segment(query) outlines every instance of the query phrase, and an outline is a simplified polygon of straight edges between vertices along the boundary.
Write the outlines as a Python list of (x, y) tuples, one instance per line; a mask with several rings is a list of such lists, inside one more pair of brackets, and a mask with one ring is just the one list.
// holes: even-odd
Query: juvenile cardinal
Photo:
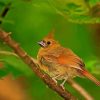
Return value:
[(51, 76), (53, 80), (57, 82), (57, 80), (64, 80), (61, 84), (62, 88), (64, 85), (64, 83), (68, 80), (70, 80), (77, 76), (84, 76), (91, 80), (92, 81), (97, 85), (100, 86), (100, 81), (99, 81), (93, 76), (85, 69), (85, 65), (82, 60), (82, 59), (77, 56), (73, 51), (67, 48), (65, 48), (58, 43), (59, 42), (54, 39), (53, 33), (49, 33), (49, 35), (44, 38), (44, 39), (37, 43), (42, 47), (39, 50), (38, 55), (37, 57), (40, 68), (45, 72), (50, 75), (50, 78)]

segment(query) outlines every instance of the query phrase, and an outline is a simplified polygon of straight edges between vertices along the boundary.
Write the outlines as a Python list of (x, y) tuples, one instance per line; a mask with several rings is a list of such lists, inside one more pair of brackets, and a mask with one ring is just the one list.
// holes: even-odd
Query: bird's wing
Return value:
[(70, 67), (82, 70), (83, 69), (85, 65), (82, 60), (82, 59), (77, 56), (72, 50), (64, 48), (63, 52), (62, 53), (58, 58), (58, 62), (61, 64), (65, 65), (69, 65), (69, 67)]
[(66, 66), (66, 65), (70, 67), (82, 70), (84, 66), (85, 66), (83, 62), (78, 56), (74, 55), (60, 55), (57, 59), (59, 63), (60, 64)]
[(69, 49), (66, 50), (66, 48), (62, 53), (61, 52), (59, 56), (52, 55), (54, 54), (50, 55), (50, 54), (44, 56), (45, 61), (48, 63), (53, 63), (58, 64), (62, 66), (66, 66), (69, 67), (67, 66), (77, 69), (82, 70), (83, 69), (85, 65), (82, 60)]

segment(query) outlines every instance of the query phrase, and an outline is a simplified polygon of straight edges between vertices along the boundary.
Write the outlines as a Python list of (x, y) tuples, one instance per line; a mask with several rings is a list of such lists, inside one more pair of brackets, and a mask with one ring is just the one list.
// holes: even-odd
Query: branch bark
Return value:
[[(76, 82), (74, 80), (70, 80), (66, 82), (71, 86), (82, 95), (85, 99), (86, 100), (94, 100), (94, 98), (81, 86)], [(14, 56), (19, 58), (20, 57), (16, 54), (12, 52), (6, 51), (0, 51), (0, 54), (11, 56)], [(37, 63), (37, 60), (33, 58), (32, 59), (34, 63)]]
[(18, 56), (28, 65), (29, 65), (29, 66), (37, 76), (43, 80), (51, 89), (55, 91), (62, 97), (66, 100), (76, 100), (76, 99), (69, 91), (65, 90), (60, 86), (53, 81), (52, 78), (51, 78), (46, 74), (42, 73), (42, 71), (40, 69), (28, 54), (20, 47), (18, 43), (13, 40), (10, 36), (10, 33), (8, 33), (2, 30), (0, 30), (0, 39), (2, 39), (7, 45), (11, 47)]
[[(94, 98), (81, 86), (76, 82), (74, 80), (70, 80), (66, 82), (71, 86), (82, 95), (85, 99), (86, 100), (94, 100)], [(0, 51), (0, 55), (1, 54), (9, 56), (14, 56), (19, 58), (19, 56), (13, 52), (5, 51)], [(33, 58), (31, 59), (34, 61), (32, 62), (37, 63), (37, 60)]]

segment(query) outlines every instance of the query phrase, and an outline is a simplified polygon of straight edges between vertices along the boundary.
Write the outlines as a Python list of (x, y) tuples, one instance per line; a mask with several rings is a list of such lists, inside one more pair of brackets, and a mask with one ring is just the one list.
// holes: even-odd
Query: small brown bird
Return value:
[(37, 58), (41, 69), (45, 72), (52, 77), (53, 80), (57, 82), (56, 80), (64, 80), (61, 85), (63, 87), (65, 82), (68, 80), (70, 80), (75, 77), (78, 76), (84, 76), (91, 80), (92, 81), (99, 86), (100, 86), (100, 81), (99, 81), (93, 76), (85, 69), (85, 65), (82, 60), (82, 59), (77, 56), (77, 55), (73, 53), (73, 51), (67, 48), (62, 47), (54, 38), (53, 33), (49, 33), (49, 35), (44, 38), (44, 39), (37, 43), (42, 47), (39, 50)]

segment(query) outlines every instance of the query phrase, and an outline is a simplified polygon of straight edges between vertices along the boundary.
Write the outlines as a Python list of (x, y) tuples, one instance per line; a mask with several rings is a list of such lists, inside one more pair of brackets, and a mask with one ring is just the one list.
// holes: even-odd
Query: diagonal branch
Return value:
[(73, 80), (71, 80), (67, 82), (69, 84), (82, 95), (85, 99), (86, 100), (94, 100), (92, 96), (81, 86), (76, 82)]
[(75, 98), (69, 91), (65, 90), (60, 86), (55, 83), (52, 79), (53, 78), (51, 78), (46, 74), (42, 73), (39, 67), (38, 68), (36, 64), (29, 55), (20, 47), (18, 43), (13, 40), (10, 36), (10, 34), (1, 30), (0, 31), (0, 37), (6, 44), (10, 46), (21, 59), (28, 65), (29, 65), (29, 66), (37, 76), (43, 80), (51, 89), (55, 91), (62, 97), (66, 100), (77, 100)]
[[(92, 96), (81, 86), (76, 82), (73, 80), (68, 80), (67, 83), (71, 86), (78, 92), (87, 100), (94, 100)], [(6, 51), (0, 51), (0, 54), (7, 55), (11, 56), (9, 55), (11, 55), (19, 58), (20, 57), (16, 54), (12, 52)], [(31, 59), (34, 61), (32, 62), (37, 63), (37, 60), (33, 58)]]

